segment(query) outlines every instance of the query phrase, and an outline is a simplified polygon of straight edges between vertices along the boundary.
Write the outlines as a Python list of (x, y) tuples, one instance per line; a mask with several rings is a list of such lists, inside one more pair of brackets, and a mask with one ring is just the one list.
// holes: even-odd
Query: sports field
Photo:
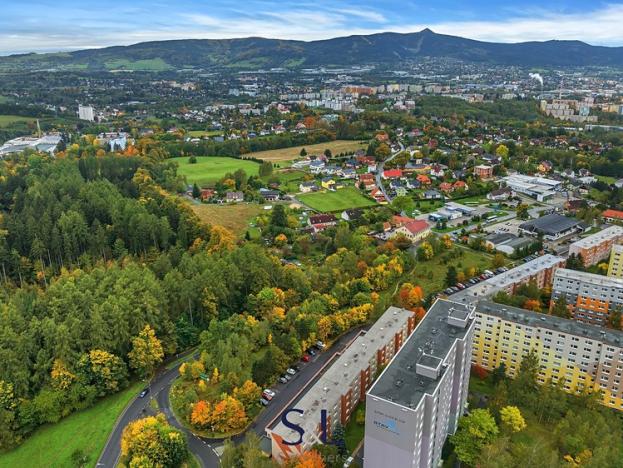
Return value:
[(256, 162), (226, 157), (208, 156), (210, 157), (197, 157), (197, 162), (190, 165), (188, 157), (184, 157), (172, 158), (172, 160), (178, 163), (178, 174), (186, 176), (188, 183), (192, 184), (196, 183), (200, 186), (208, 185), (212, 184), (222, 178), (228, 173), (233, 173), (238, 169), (244, 169), (248, 176), (254, 175), (258, 175), (260, 165)]
[(297, 198), (306, 205), (318, 211), (325, 212), (341, 211), (346, 209), (367, 207), (377, 205), (374, 201), (361, 194), (360, 191), (353, 187), (348, 187), (335, 191), (328, 191), (313, 193), (298, 195)]
[(330, 149), (334, 156), (343, 153), (351, 153), (361, 149), (366, 149), (367, 145), (359, 141), (343, 140), (338, 140), (311, 145), (307, 145), (273, 150), (263, 151), (246, 154), (244, 156), (251, 156), (256, 158), (273, 162), (282, 162), (291, 161), (300, 158), (300, 152), (304, 147), (308, 155), (318, 155), (324, 153), (325, 149)]
[(71, 457), (74, 452), (79, 450), (88, 456), (88, 466), (94, 466), (118, 416), (123, 410), (129, 401), (135, 397), (144, 384), (136, 383), (125, 390), (102, 400), (90, 408), (73, 414), (54, 424), (49, 424), (38, 429), (19, 447), (7, 453), (0, 454), (0, 467), (40, 467), (71, 468), (76, 466)]

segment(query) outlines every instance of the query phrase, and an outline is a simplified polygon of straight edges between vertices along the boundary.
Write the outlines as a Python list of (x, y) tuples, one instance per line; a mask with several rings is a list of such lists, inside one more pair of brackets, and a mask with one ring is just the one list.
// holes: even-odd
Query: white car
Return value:
[(262, 397), (269, 401), (275, 396), (275, 392), (270, 389), (265, 389), (262, 394)]
[(354, 459), (351, 455), (350, 458), (349, 456), (345, 462), (344, 461), (343, 468), (348, 468), (352, 463)]
[(293, 369), (293, 368), (289, 368), (286, 370), (287, 374), (292, 375), (292, 376), (296, 374), (296, 370)]

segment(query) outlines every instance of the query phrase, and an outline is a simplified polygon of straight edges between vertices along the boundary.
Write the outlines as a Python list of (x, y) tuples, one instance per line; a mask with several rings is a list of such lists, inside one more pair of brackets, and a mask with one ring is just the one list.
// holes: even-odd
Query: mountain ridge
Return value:
[(44, 54), (20, 54), (0, 57), (0, 70), (14, 69), (31, 70), (54, 68), (90, 70), (109, 70), (118, 69), (154, 71), (188, 68), (214, 69), (221, 68), (253, 69), (282, 67), (291, 69), (333, 66), (396, 64), (402, 61), (413, 61), (427, 57), (453, 59), (469, 62), (497, 65), (538, 66), (610, 66), (623, 67), (623, 47), (594, 46), (581, 41), (571, 40), (534, 41), (515, 43), (495, 43), (436, 33), (427, 28), (421, 31), (412, 33), (384, 32), (367, 35), (353, 35), (313, 41), (288, 40), (257, 37), (222, 39), (183, 39), (145, 42), (129, 45)]

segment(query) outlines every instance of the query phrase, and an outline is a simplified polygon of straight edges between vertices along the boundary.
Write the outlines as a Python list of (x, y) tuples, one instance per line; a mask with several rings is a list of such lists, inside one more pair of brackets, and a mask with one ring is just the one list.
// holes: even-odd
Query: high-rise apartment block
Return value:
[(551, 305), (564, 298), (574, 319), (589, 323), (605, 326), (608, 322), (611, 313), (615, 310), (620, 310), (623, 306), (623, 279), (567, 269), (558, 269), (555, 274), (552, 289), (552, 298)]
[(475, 320), (474, 307), (445, 300), (437, 300), (368, 392), (366, 398), (366, 413), (364, 453), (364, 468), (390, 467), (395, 468), (427, 468), (437, 466), (441, 459), (442, 448), (448, 435), (455, 432), (459, 418), (463, 412), (467, 397)]
[(611, 226), (601, 231), (586, 237), (571, 244), (569, 248), (569, 254), (581, 256), (585, 266), (593, 265), (607, 258), (614, 246), (623, 242), (623, 227), (619, 226)]
[(623, 245), (614, 245), (611, 251), (610, 258), (607, 275), (610, 277), (623, 278)]
[(474, 336), (472, 358), (474, 364), (492, 371), (504, 362), (507, 375), (515, 377), (520, 367), (523, 357), (531, 351), (535, 351), (539, 359), (540, 370), (538, 376), (538, 382), (543, 384), (549, 381), (556, 382), (561, 381), (565, 391), (575, 394), (587, 392), (602, 391), (602, 404), (623, 411), (623, 387), (621, 383), (623, 376), (623, 332), (504, 305), (483, 301), (476, 306)]

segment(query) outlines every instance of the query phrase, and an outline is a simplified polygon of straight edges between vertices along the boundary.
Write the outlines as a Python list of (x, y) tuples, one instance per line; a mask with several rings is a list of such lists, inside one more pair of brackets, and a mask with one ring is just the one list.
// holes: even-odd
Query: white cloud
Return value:
[(623, 45), (623, 4), (614, 4), (583, 14), (566, 14), (543, 11), (517, 12), (506, 12), (513, 16), (501, 21), (484, 21), (470, 20), (412, 24), (407, 20), (395, 19), (370, 8), (336, 4), (332, 7), (313, 6), (299, 3), (296, 8), (282, 8), (229, 11), (227, 17), (216, 9), (212, 14), (190, 13), (171, 15), (167, 24), (152, 21), (147, 28), (135, 24), (128, 17), (122, 22), (81, 22), (82, 28), (74, 22), (70, 28), (61, 22), (49, 23), (31, 29), (27, 28), (0, 31), (0, 54), (18, 52), (68, 50), (130, 44), (145, 41), (177, 39), (260, 37), (283, 39), (314, 40), (359, 34), (370, 34), (385, 31), (410, 32), (430, 27), (435, 32), (494, 42), (517, 42), (535, 40), (566, 39), (578, 39), (592, 44)]
[(408, 26), (408, 30), (415, 31), (427, 27), (438, 33), (447, 34), (494, 42), (510, 42), (539, 41), (555, 39), (562, 40), (581, 40), (592, 44), (615, 45), (623, 45), (623, 5), (610, 5), (602, 9), (582, 14), (566, 14), (541, 12), (540, 17), (530, 17), (522, 16), (500, 21), (463, 21), (445, 22), (427, 25), (421, 24)]

